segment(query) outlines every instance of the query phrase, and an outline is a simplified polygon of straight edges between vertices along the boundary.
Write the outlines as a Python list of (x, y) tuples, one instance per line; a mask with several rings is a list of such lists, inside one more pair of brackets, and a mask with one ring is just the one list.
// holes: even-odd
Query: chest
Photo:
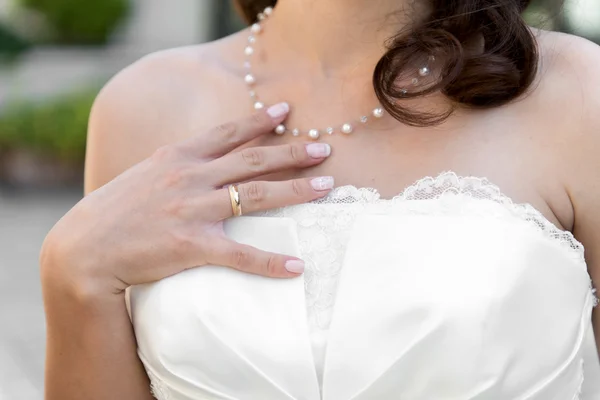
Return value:
[[(300, 177), (333, 175), (337, 185), (351, 185), (377, 188), (384, 198), (390, 198), (423, 176), (435, 176), (443, 171), (451, 170), (466, 176), (485, 176), (497, 184), (504, 192), (517, 201), (531, 203), (556, 225), (569, 229), (573, 222), (572, 207), (563, 182), (559, 178), (559, 143), (553, 143), (552, 133), (542, 121), (536, 121), (527, 106), (519, 104), (483, 112), (458, 112), (440, 126), (424, 128), (405, 126), (386, 115), (379, 124), (360, 126), (349, 136), (338, 131), (332, 136), (324, 134), (321, 139), (332, 146), (332, 156), (325, 162), (310, 169), (281, 171), (261, 178), (271, 180), (284, 180)], [(246, 90), (239, 82), (219, 81), (214, 83), (221, 89), (215, 91), (208, 102), (205, 95), (186, 112), (182, 112), (180, 136), (184, 138), (223, 123), (240, 118), (253, 112)], [(335, 105), (311, 109), (311, 103), (299, 101), (292, 103), (293, 121), (299, 120), (307, 126), (314, 121), (316, 126), (325, 126), (334, 118), (344, 118), (330, 114)], [(243, 146), (267, 146), (280, 145), (297, 141), (310, 142), (307, 136), (266, 134)], [(310, 113), (312, 121), (302, 121), (297, 114)]]

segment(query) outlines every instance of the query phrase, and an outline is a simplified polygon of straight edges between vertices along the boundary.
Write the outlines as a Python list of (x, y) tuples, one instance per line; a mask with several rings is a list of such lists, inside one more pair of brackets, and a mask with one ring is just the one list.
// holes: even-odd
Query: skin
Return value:
[[(239, 151), (256, 146), (277, 146), (295, 144), (303, 162), (269, 163), (274, 169), (256, 168), (242, 177), (276, 182), (302, 178), (303, 196), (295, 197), (289, 183), (286, 191), (262, 191), (263, 196), (245, 195), (244, 205), (251, 204), (253, 196), (261, 208), (323, 196), (307, 188), (310, 176), (334, 176), (337, 184), (376, 187), (384, 197), (392, 197), (419, 178), (451, 169), (459, 174), (486, 177), (516, 202), (529, 202), (560, 228), (571, 231), (585, 246), (589, 272), (594, 281), (600, 282), (600, 199), (599, 159), (595, 151), (600, 147), (600, 72), (600, 48), (584, 39), (558, 33), (536, 32), (541, 54), (539, 79), (526, 96), (504, 107), (484, 111), (460, 110), (442, 125), (432, 128), (412, 128), (387, 118), (347, 136), (336, 134), (323, 140), (330, 144), (333, 152), (327, 160), (309, 161), (304, 152), (306, 138), (253, 133), (235, 142), (234, 156), (224, 162), (207, 152), (223, 125), (251, 113), (242, 64), (247, 30), (213, 43), (159, 52), (141, 60), (116, 76), (100, 94), (91, 116), (86, 174), (86, 198), (59, 222), (45, 241), (41, 259), (48, 328), (46, 399), (150, 399), (147, 378), (135, 352), (135, 339), (124, 305), (123, 289), (130, 284), (156, 280), (190, 267), (216, 260), (234, 267), (243, 267), (231, 246), (215, 255), (202, 251), (200, 243), (168, 246), (158, 233), (168, 221), (180, 221), (188, 230), (190, 217), (209, 206), (230, 213), (228, 197), (215, 182), (207, 183), (207, 176), (231, 177), (231, 170), (249, 165)], [(381, 0), (378, 7), (365, 7), (363, 0), (281, 0), (259, 43), (254, 68), (260, 83), (257, 89), (266, 104), (288, 101), (293, 107), (286, 124), (305, 128), (326, 126), (363, 113), (376, 105), (370, 82), (372, 68), (382, 53), (382, 41), (400, 28), (402, 17), (389, 18), (398, 0)], [(147, 214), (135, 214), (136, 206), (159, 210), (183, 193), (194, 201), (178, 217), (148, 218)], [(285, 272), (281, 255), (255, 256), (255, 261), (246, 271), (274, 276), (296, 276)], [(160, 187), (181, 165), (194, 165), (194, 179)], [(439, 94), (412, 101), (411, 106), (446, 107), (446, 100)], [(211, 215), (200, 228), (209, 244), (219, 234)], [(132, 261), (145, 255), (159, 257), (151, 272)], [(289, 147), (280, 148), (274, 157), (291, 154)], [(161, 195), (171, 189), (173, 197)], [(600, 328), (595, 320), (597, 339)]]

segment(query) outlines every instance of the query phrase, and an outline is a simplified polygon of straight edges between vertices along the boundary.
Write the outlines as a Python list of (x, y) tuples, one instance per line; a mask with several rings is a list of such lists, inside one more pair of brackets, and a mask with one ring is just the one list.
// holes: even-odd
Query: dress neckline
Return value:
[(370, 187), (359, 187), (352, 185), (345, 185), (334, 188), (327, 196), (305, 204), (309, 206), (318, 205), (346, 204), (365, 205), (377, 204), (391, 207), (410, 201), (436, 201), (452, 196), (466, 197), (484, 201), (490, 201), (501, 205), (519, 218), (527, 221), (538, 227), (543, 233), (574, 251), (578, 259), (585, 263), (584, 253), (585, 249), (583, 244), (569, 231), (560, 228), (546, 217), (543, 213), (528, 202), (517, 203), (486, 177), (472, 176), (462, 176), (451, 170), (440, 172), (437, 176), (426, 176), (418, 179), (391, 198), (383, 198), (377, 189)]

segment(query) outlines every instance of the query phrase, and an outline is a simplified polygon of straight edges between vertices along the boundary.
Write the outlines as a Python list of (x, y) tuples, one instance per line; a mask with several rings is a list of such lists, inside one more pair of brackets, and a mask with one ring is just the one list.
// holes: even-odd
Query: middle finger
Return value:
[(238, 152), (228, 154), (215, 160), (208, 162), (205, 166), (211, 174), (210, 181), (216, 187), (221, 187), (226, 184), (244, 181), (259, 176), (285, 169), (294, 168), (306, 168), (320, 163), (331, 154), (331, 147), (325, 143), (294, 143), (276, 146), (256, 147), (246, 148)]

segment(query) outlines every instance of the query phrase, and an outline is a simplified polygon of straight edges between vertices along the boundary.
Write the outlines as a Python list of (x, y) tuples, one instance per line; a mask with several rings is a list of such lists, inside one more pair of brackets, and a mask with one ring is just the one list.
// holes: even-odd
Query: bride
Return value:
[(412, 400), (564, 400), (600, 398), (600, 372), (592, 321), (595, 298), (592, 279), (600, 279), (600, 160), (596, 155), (600, 146), (600, 49), (582, 38), (527, 28), (520, 15), (528, 0), (239, 0), (237, 4), (251, 25), (248, 29), (213, 43), (164, 51), (144, 58), (116, 76), (99, 95), (91, 115), (86, 172), (86, 197), (59, 221), (43, 243), (41, 263), (47, 322), (46, 400), (144, 399), (339, 400), (401, 399)]

